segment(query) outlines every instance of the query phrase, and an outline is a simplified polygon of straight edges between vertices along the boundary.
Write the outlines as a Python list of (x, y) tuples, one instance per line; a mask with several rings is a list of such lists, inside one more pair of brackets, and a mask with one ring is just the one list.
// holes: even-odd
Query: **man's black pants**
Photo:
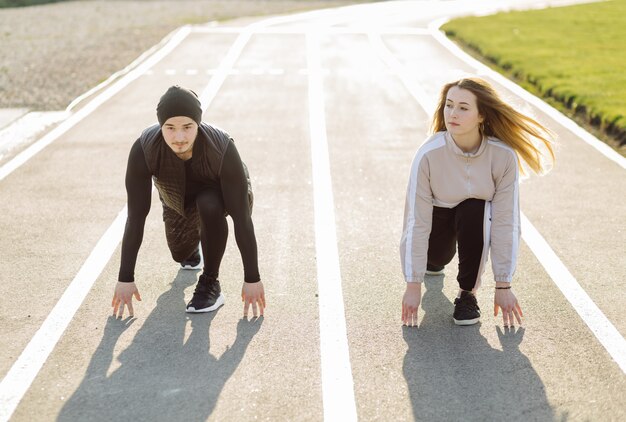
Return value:
[(216, 189), (208, 189), (196, 194), (195, 203), (185, 208), (185, 218), (164, 204), (163, 209), (163, 218), (168, 246), (175, 262), (182, 262), (192, 255), (201, 241), (204, 264), (204, 273), (217, 278), (219, 274), (219, 269), (225, 250), (228, 234), (228, 227), (223, 199), (220, 191)]

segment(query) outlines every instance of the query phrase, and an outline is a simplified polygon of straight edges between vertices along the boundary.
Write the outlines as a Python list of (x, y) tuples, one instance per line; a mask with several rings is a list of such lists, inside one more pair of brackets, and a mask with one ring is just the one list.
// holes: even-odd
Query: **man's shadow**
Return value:
[[(235, 342), (218, 358), (210, 353), (209, 329), (216, 312), (189, 315), (184, 312), (184, 289), (195, 283), (197, 279), (187, 271), (180, 271), (169, 290), (160, 296), (156, 306), (134, 338), (132, 344), (119, 355), (120, 367), (110, 372), (116, 344), (121, 335), (133, 323), (132, 319), (121, 321), (112, 316), (107, 321), (102, 339), (91, 360), (80, 386), (69, 399), (58, 416), (58, 421), (98, 421), (123, 420), (147, 421), (206, 420), (212, 413), (223, 387), (240, 363), (252, 338), (260, 329), (262, 318), (252, 321), (241, 320), (238, 324)], [(185, 341), (185, 326), (190, 319), (192, 331)]]
[[(409, 390), (415, 420), (439, 421), (530, 420), (555, 421), (554, 412), (547, 400), (544, 385), (528, 359), (518, 348), (524, 336), (524, 328), (496, 329), (503, 351), (492, 348), (480, 332), (480, 324), (464, 327), (455, 326), (452, 320), (453, 305), (443, 293), (443, 276), (427, 277), (425, 284), (426, 290), (421, 301), (425, 314), (419, 328), (403, 327), (403, 336), (408, 348), (403, 364), (403, 371)], [(487, 314), (482, 308), (483, 318)]]

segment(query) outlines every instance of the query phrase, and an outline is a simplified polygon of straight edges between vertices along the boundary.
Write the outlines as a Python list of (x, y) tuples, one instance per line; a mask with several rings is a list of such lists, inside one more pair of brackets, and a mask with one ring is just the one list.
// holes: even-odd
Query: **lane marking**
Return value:
[[(368, 34), (371, 30), (371, 26), (362, 25), (364, 26), (336, 27), (319, 27), (315, 29), (319, 34), (356, 35)], [(311, 31), (304, 24), (303, 26), (278, 28), (266, 28), (255, 31), (256, 35), (304, 35)], [(391, 27), (387, 28), (377, 28), (377, 32), (386, 35), (422, 35), (429, 36), (431, 34), (428, 28), (412, 27)], [(217, 34), (221, 33), (234, 34), (245, 32), (245, 28), (224, 26), (222, 27), (213, 27), (209, 28), (203, 27), (195, 27), (191, 30), (195, 33), (204, 33)]]
[[(260, 68), (246, 69), (229, 69), (228, 76), (239, 75), (268, 76), (266, 75), (275, 76), (281, 76), (286, 73), (285, 69), (279, 68), (274, 68), (270, 67), (268, 68), (258, 67)], [(186, 69), (182, 70), (168, 69), (156, 75), (165, 75), (170, 76), (175, 74), (178, 72), (191, 76), (200, 74), (201, 71), (197, 69)], [(210, 68), (202, 71), (202, 74), (213, 75), (219, 72), (220, 69)], [(153, 70), (149, 70), (143, 75), (154, 75), (156, 74)], [(4, 128), (0, 132), (0, 146), (2, 143)]]
[(128, 85), (157, 63), (174, 49), (190, 32), (190, 28), (187, 25), (176, 32), (165, 45), (127, 74), (117, 81), (74, 114), (40, 139), (21, 152), (0, 168), (0, 181), (3, 179), (66, 132)]
[(7, 153), (19, 146), (35, 140), (45, 129), (69, 117), (69, 112), (65, 111), (58, 111), (56, 112), (29, 112), (14, 121), (8, 126), (0, 130), (0, 160)]
[[(602, 312), (584, 290), (545, 240), (523, 213), (520, 213), (523, 227), (522, 234), (523, 239), (557, 286), (598, 340), (624, 373), (626, 374), (626, 340)], [(395, 60), (385, 57), (384, 61), (390, 66), (405, 85), (408, 90), (425, 112), (432, 114), (434, 107), (419, 94), (415, 95), (411, 88), (412, 84), (404, 81), (407, 77), (401, 65)], [(453, 53), (463, 61), (467, 55), (459, 49), (454, 49)], [(481, 70), (489, 75), (495, 72), (481, 64)], [(375, 39), (373, 43), (377, 49), (385, 48), (381, 41), (380, 46)], [(518, 94), (520, 89), (510, 89)], [(507, 80), (509, 85), (513, 83)], [(538, 97), (533, 97), (538, 101)], [(470, 57), (472, 61), (476, 60)]]
[(309, 32), (306, 37), (309, 84), (309, 118), (314, 198), (314, 205), (318, 293), (320, 320), (320, 341), (324, 421), (357, 421), (353, 380), (350, 363), (343, 296), (336, 233), (336, 227), (326, 128), (323, 84), (320, 66), (319, 37), (317, 33)]
[(125, 225), (127, 210), (125, 206), (99, 241), (72, 281), (41, 326), (12, 366), (0, 384), (0, 421), (8, 421), (42, 367), (76, 312), (89, 292), (94, 282), (105, 267), (118, 244)]
[(512, 92), (546, 114), (555, 121), (601, 153), (607, 158), (614, 162), (624, 169), (626, 169), (626, 158), (619, 154), (609, 146), (588, 132), (583, 128), (556, 109), (499, 73), (495, 71), (469, 55), (445, 36), (439, 28), (450, 20), (447, 18), (443, 18), (434, 21), (429, 25), (429, 29), (434, 38), (454, 55), (476, 69), (476, 73), (487, 75)]
[(424, 110), (430, 115), (435, 110), (436, 102), (431, 96), (427, 95), (418, 83), (412, 82), (408, 72), (405, 69), (400, 62), (383, 43), (381, 39), (380, 33), (371, 31), (368, 34), (369, 40), (380, 60), (388, 66), (392, 72), (396, 76), (400, 79), (402, 83), (409, 92), (417, 101)]
[(522, 237), (559, 289), (592, 332), (625, 374), (626, 374), (626, 341), (615, 327), (602, 312), (585, 291), (561, 261), (546, 241), (522, 212), (521, 219), (523, 228)]

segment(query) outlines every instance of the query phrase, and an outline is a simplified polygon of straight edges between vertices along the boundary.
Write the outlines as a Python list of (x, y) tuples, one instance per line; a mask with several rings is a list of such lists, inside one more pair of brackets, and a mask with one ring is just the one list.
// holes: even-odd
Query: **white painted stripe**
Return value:
[[(160, 42), (144, 52), (131, 63), (121, 70), (114, 73), (105, 80), (96, 86), (92, 88), (75, 99), (68, 105), (66, 111), (70, 112), (81, 102), (85, 99), (104, 89), (106, 87), (112, 84), (115, 80), (128, 73), (142, 63), (150, 56), (162, 48), (170, 42), (173, 37), (177, 36), (180, 30), (185, 29), (186, 31), (189, 27), (184, 27), (173, 31), (161, 40)], [(150, 71), (146, 71), (145, 74), (151, 74)]]
[(622, 156), (605, 143), (600, 140), (588, 132), (566, 116), (539, 98), (530, 93), (507, 78), (483, 64), (466, 53), (444, 35), (439, 29), (444, 24), (450, 19), (445, 18), (434, 21), (429, 25), (432, 36), (453, 54), (468, 64), (476, 69), (476, 73), (487, 75), (512, 92), (549, 116), (558, 123), (588, 144), (593, 147), (606, 157), (613, 161), (624, 169), (626, 169), (626, 157)]
[(429, 116), (434, 112), (436, 105), (436, 100), (427, 95), (419, 85), (413, 82), (406, 69), (387, 48), (382, 41), (378, 32), (369, 32), (368, 36), (371, 44), (379, 58), (380, 58), (401, 81), (406, 88), (417, 101)]
[(199, 97), (202, 105), (207, 104), (212, 102), (229, 74), (235, 74), (234, 64), (241, 54), (245, 46), (248, 42), (253, 32), (250, 24), (247, 31), (240, 34), (231, 47), (210, 80), (208, 84)]
[(190, 32), (189, 27), (182, 27), (163, 47), (141, 64), (109, 87), (90, 102), (39, 140), (5, 164), (0, 169), (0, 181), (3, 179), (66, 132), (108, 100), (157, 63), (174, 49)]
[(62, 296), (0, 384), (0, 421), (8, 421), (17, 406), (70, 322), (94, 283), (108, 262), (113, 252), (120, 241), (127, 215), (126, 207), (124, 207), (112, 224), (98, 242), (93, 250)]
[[(317, 28), (316, 32), (321, 35), (361, 35), (368, 34), (371, 30), (371, 26), (351, 26), (349, 27), (321, 27)], [(283, 35), (304, 35), (310, 31), (305, 24), (300, 26), (269, 28), (263, 28), (255, 31), (256, 34)], [(402, 27), (392, 27), (388, 28), (382, 27), (376, 29), (376, 32), (385, 35), (430, 35), (430, 31), (426, 28)], [(226, 33), (237, 34), (245, 32), (245, 28), (224, 26), (222, 27), (214, 27), (210, 28), (202, 27), (194, 27), (192, 30), (197, 33)]]
[(523, 213), (521, 217), (523, 226), (522, 237), (559, 289), (592, 332), (625, 374), (626, 374), (626, 341), (615, 327), (601, 311), (568, 270), (542, 236), (526, 217)]
[(307, 33), (307, 54), (309, 82), (309, 120), (311, 144), (316, 246), (318, 293), (320, 320), (320, 336), (322, 383), (324, 421), (353, 421), (357, 419), (353, 382), (349, 354), (340, 268), (336, 235), (334, 205), (326, 129), (323, 85), (320, 64), (319, 39), (316, 33)]
[(45, 129), (69, 117), (70, 113), (66, 111), (58, 111), (56, 112), (29, 112), (13, 122), (12, 124), (0, 130), (0, 158), (5, 153), (10, 151), (20, 145), (25, 144), (36, 139)]

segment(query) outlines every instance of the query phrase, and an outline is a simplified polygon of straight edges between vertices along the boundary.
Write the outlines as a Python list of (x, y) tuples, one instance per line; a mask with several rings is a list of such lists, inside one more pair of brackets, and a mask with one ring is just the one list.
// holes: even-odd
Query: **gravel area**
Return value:
[(225, 20), (242, 16), (256, 16), (357, 3), (349, 0), (175, 0), (166, 1), (146, 0), (127, 1), (122, 0), (82, 0), (19, 8), (0, 9), (0, 108), (28, 108), (32, 110), (63, 110), (75, 98), (109, 77), (113, 73), (123, 68), (177, 27), (187, 24), (205, 23), (214, 20)]

